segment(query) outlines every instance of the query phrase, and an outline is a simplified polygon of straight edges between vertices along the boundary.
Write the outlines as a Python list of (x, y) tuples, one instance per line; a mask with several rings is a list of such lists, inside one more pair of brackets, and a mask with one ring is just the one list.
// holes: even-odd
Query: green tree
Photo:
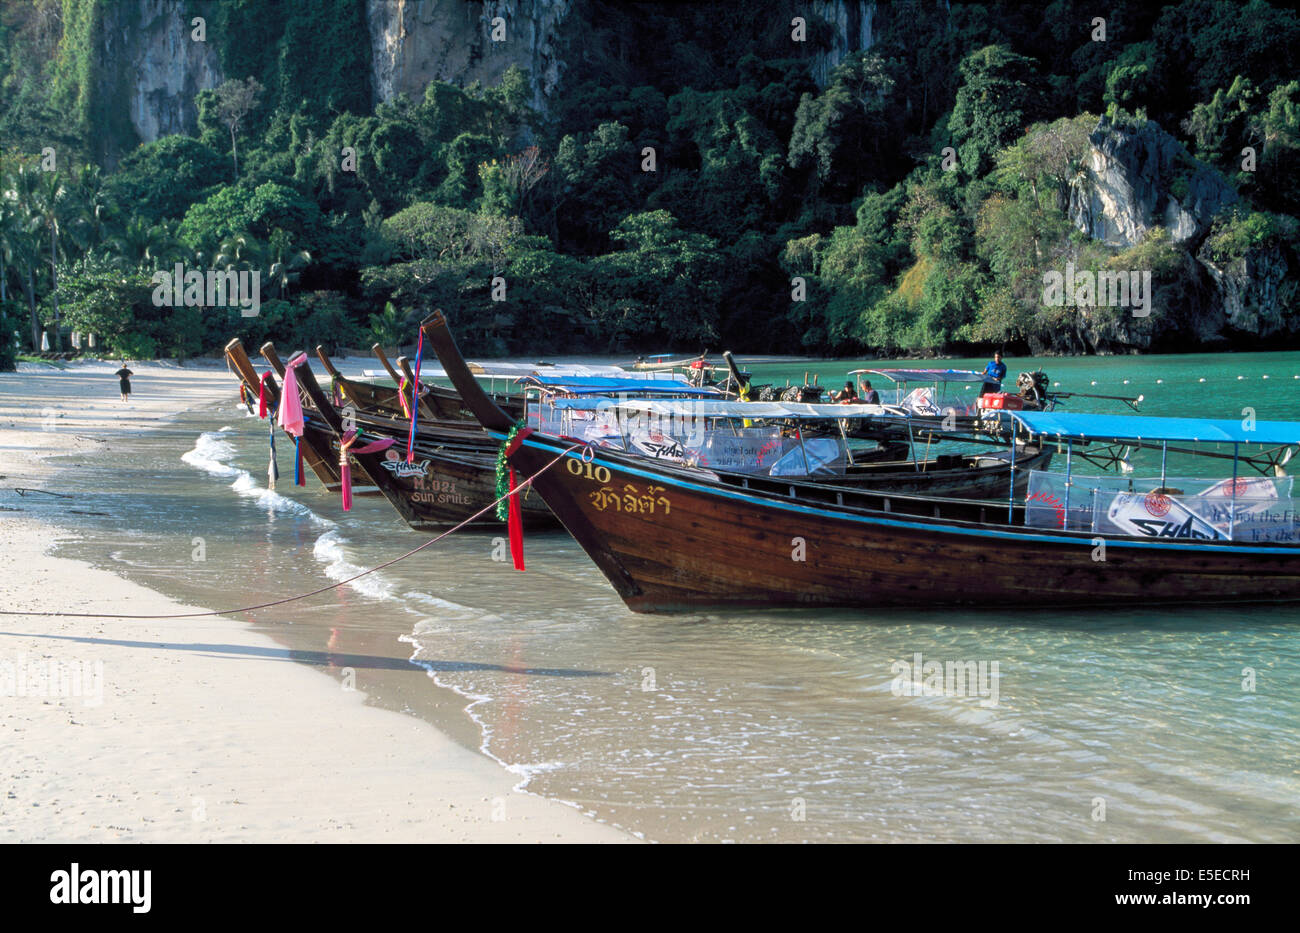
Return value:
[(1045, 104), (1041, 80), (1034, 60), (1016, 53), (1003, 45), (990, 45), (971, 53), (962, 60), (959, 71), (962, 80), (947, 127), (958, 153), (960, 169), (966, 177), (982, 177), (988, 172), (998, 151), (1013, 142), (1023, 129), (1042, 114)]
[(142, 145), (124, 157), (116, 170), (105, 182), (105, 193), (120, 213), (143, 216), (147, 220), (155, 223), (163, 219), (182, 217), (190, 205), (203, 198), (203, 194), (216, 186), (228, 183), (233, 177), (220, 154), (197, 140), (173, 134)]

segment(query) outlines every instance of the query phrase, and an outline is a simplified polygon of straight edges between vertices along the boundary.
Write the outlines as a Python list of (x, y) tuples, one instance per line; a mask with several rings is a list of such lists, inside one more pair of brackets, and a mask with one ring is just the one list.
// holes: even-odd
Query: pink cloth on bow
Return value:
[(307, 359), (305, 352), (288, 361), (283, 379), (282, 396), (278, 414), (278, 423), (288, 434), (301, 438), (304, 432), (304, 423), (297, 377), (295, 368)]

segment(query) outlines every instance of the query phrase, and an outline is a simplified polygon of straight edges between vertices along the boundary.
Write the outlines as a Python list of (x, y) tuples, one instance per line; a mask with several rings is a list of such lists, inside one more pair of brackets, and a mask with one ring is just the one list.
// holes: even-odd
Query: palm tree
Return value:
[[(0, 309), (8, 301), (7, 284), (8, 270), (13, 263), (15, 250), (15, 238), (17, 230), (17, 213), (14, 204), (8, 199), (6, 191), (0, 189)], [(0, 340), (6, 335), (0, 334)]]
[(267, 253), (270, 260), (269, 275), (270, 283), (276, 287), (277, 297), (284, 298), (287, 293), (288, 286), (300, 278), (301, 270), (311, 263), (313, 256), (306, 250), (293, 250), (289, 235), (282, 230), (276, 229), (270, 237)]
[(42, 217), (38, 207), (37, 187), (39, 171), (31, 164), (20, 164), (3, 179), (4, 199), (11, 205), (12, 213), (7, 235), (9, 249), (22, 291), (29, 307), (32, 342), (33, 348), (39, 348), (41, 341), (41, 324), (37, 308), (36, 293), (36, 275), (41, 263)]
[(229, 271), (248, 270), (254, 266), (262, 251), (262, 246), (250, 234), (233, 234), (220, 242), (211, 266)]
[(60, 254), (66, 254), (59, 239), (64, 217), (71, 214), (75, 217), (72, 191), (58, 172), (42, 172), (36, 187), (35, 206), (40, 215), (45, 234), (48, 238), (51, 290), (50, 294), (53, 310), (53, 321), (56, 349), (61, 351), (60, 316), (57, 289), (57, 266)]
[(119, 234), (106, 241), (110, 251), (120, 260), (141, 271), (148, 271), (161, 268), (178, 255), (179, 245), (174, 235), (174, 226), (166, 223), (150, 224), (146, 218), (137, 215), (129, 218)]

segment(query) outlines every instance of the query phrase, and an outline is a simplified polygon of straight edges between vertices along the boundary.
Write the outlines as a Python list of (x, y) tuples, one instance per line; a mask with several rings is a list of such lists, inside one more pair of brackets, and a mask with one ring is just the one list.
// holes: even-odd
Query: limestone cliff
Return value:
[(1104, 116), (1090, 137), (1090, 148), (1084, 159), (1082, 175), (1071, 189), (1069, 212), (1074, 224), (1089, 236), (1113, 246), (1130, 247), (1139, 242), (1156, 225), (1168, 229), (1175, 243), (1190, 243), (1194, 249), (1207, 231), (1215, 214), (1238, 199), (1235, 192), (1218, 171), (1191, 158), (1180, 142), (1152, 122), (1114, 125)]
[(853, 52), (866, 50), (871, 47), (873, 39), (872, 27), (877, 5), (867, 0), (814, 0), (810, 5), (812, 12), (830, 24), (833, 30), (830, 48), (813, 56), (810, 65), (813, 79), (820, 87), (825, 85), (831, 70)]
[(1068, 214), (1077, 227), (1094, 239), (1119, 249), (1135, 246), (1155, 227), (1164, 227), (1183, 252), (1181, 269), (1157, 282), (1152, 316), (1142, 319), (1127, 315), (1081, 316), (1074, 334), (1058, 335), (1058, 350), (1114, 352), (1156, 349), (1191, 349), (1226, 341), (1261, 341), (1273, 338), (1293, 339), (1300, 331), (1300, 315), (1294, 315), (1298, 290), (1291, 280), (1296, 263), (1290, 249), (1279, 242), (1256, 247), (1233, 259), (1213, 259), (1207, 238), (1214, 220), (1239, 201), (1236, 192), (1219, 171), (1192, 158), (1178, 141), (1152, 122), (1113, 124), (1103, 117), (1092, 134), (1070, 197)]
[[(418, 99), (429, 82), (437, 80), (463, 85), (478, 81), (485, 85), (495, 84), (511, 64), (528, 70), (533, 84), (533, 107), (544, 111), (562, 76), (564, 66), (557, 53), (558, 38), (572, 7), (572, 0), (490, 0), (480, 3), (457, 0), (367, 0), (367, 15), (372, 53), (372, 86), (376, 102), (388, 100), (400, 93)], [(504, 19), (504, 39), (493, 40), (493, 20)]]
[[(194, 98), (198, 91), (216, 86), (223, 79), (214, 43), (194, 40), (184, 6), (168, 0), (124, 0), (105, 5), (101, 37), (105, 84), (103, 99), (115, 106), (123, 106), (139, 141), (151, 141), (170, 134), (194, 131), (197, 119)], [(99, 141), (111, 157), (114, 151), (130, 147), (136, 140)], [(195, 9), (203, 10), (202, 4), (194, 4)]]

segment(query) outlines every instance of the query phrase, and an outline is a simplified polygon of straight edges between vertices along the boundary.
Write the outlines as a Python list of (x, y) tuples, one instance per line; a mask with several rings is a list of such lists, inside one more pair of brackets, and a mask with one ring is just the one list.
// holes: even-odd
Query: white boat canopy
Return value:
[(694, 417), (782, 419), (793, 420), (816, 420), (850, 418), (897, 417), (898, 411), (882, 405), (862, 404), (831, 404), (788, 402), (750, 402), (704, 399), (665, 399), (561, 398), (544, 403), (559, 409), (575, 410), (632, 411), (667, 417), (687, 418)]

